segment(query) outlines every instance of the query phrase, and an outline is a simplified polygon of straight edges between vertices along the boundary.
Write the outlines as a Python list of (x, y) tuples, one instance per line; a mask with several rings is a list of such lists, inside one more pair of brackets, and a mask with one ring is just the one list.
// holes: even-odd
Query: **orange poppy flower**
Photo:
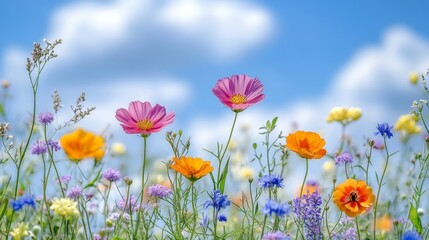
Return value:
[(86, 131), (82, 129), (78, 129), (71, 133), (63, 135), (60, 139), (60, 143), (62, 148), (65, 152), (69, 159), (73, 161), (79, 161), (86, 158), (93, 158), (97, 161), (100, 161), (104, 155), (105, 151), (105, 142), (102, 136), (94, 134), (94, 133)]
[(296, 131), (295, 133), (289, 134), (286, 138), (286, 147), (292, 151), (293, 151), (303, 158), (310, 159), (320, 159), (326, 154), (326, 150), (322, 147), (324, 147), (326, 143), (324, 139), (320, 137), (320, 135), (314, 132)]
[(184, 157), (179, 158), (173, 157), (173, 159), (174, 163), (170, 165), (170, 169), (171, 168), (177, 172), (178, 172), (185, 176), (188, 180), (193, 181), (191, 182), (196, 181), (209, 173), (215, 169), (211, 166), (211, 165), (210, 161), (204, 161), (200, 158)]
[(346, 181), (338, 185), (335, 189), (333, 193), (333, 200), (339, 209), (345, 213), (348, 217), (354, 217), (363, 213), (370, 207), (372, 206), (375, 200), (375, 197), (372, 191), (372, 188), (366, 184), (363, 180), (347, 179)]

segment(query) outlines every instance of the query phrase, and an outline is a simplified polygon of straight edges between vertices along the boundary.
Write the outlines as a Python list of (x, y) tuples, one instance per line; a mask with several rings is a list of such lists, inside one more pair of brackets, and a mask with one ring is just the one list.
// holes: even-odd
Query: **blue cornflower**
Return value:
[(17, 199), (16, 200), (11, 202), (13, 210), (15, 211), (19, 211), (21, 209), (26, 205), (30, 206), (34, 208), (35, 208), (35, 201), (33, 197), (34, 196), (26, 195), (28, 196), (23, 196)]
[(38, 120), (41, 124), (46, 125), (50, 124), (54, 119), (54, 117), (52, 113), (48, 112), (43, 112), (39, 114), (38, 119)]
[(210, 206), (211, 206), (216, 209), (217, 213), (218, 212), (222, 209), (227, 208), (225, 207), (230, 206), (231, 201), (229, 200), (227, 195), (225, 195), (221, 194), (220, 190), (214, 190), (212, 195), (209, 194), (211, 200), (206, 201), (204, 205), (205, 210), (206, 209)]
[(321, 225), (322, 221), (321, 211), (322, 199), (317, 190), (311, 194), (307, 195), (303, 195), (301, 198), (297, 198), (293, 200), (294, 213), (296, 214), (299, 220), (304, 222), (305, 231), (306, 239), (322, 239)]
[(290, 210), (289, 206), (285, 203), (277, 202), (273, 200), (269, 199), (265, 205), (264, 210), (264, 214), (269, 214), (271, 217), (273, 213), (280, 217), (283, 217), (290, 212)]
[(387, 137), (389, 138), (393, 136), (392, 131), (391, 133), (391, 128), (392, 130), (393, 126), (389, 126), (389, 124), (387, 123), (383, 123), (381, 124), (377, 124), (377, 130), (379, 131), (374, 134), (377, 135), (379, 134), (384, 137), (388, 136)]
[(219, 223), (220, 222), (226, 222), (227, 221), (227, 217), (225, 215), (221, 214), (218, 216)]
[(402, 240), (421, 240), (423, 239), (421, 235), (415, 231), (409, 230), (405, 232), (402, 237)]
[(348, 163), (353, 163), (353, 158), (351, 154), (347, 152), (345, 152), (339, 155), (335, 155), (334, 157), (335, 163), (335, 165), (340, 165)]
[(273, 175), (265, 175), (258, 179), (259, 186), (263, 187), (264, 189), (278, 187), (276, 188), (281, 188), (284, 186), (283, 183), (283, 178), (279, 177), (281, 176)]
[(262, 238), (262, 240), (290, 240), (290, 237), (283, 233), (279, 231), (275, 231), (277, 232), (272, 232), (264, 234)]

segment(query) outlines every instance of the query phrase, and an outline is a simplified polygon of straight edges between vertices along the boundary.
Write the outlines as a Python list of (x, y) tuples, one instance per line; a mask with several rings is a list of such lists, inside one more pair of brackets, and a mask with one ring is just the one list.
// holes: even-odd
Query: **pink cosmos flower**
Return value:
[(222, 103), (232, 110), (236, 112), (240, 112), (253, 105), (263, 100), (265, 96), (262, 92), (263, 90), (263, 86), (257, 78), (253, 78), (243, 74), (239, 75), (234, 75), (220, 79), (212, 90)]
[(158, 132), (164, 127), (174, 121), (175, 115), (176, 114), (172, 113), (166, 114), (166, 110), (163, 106), (156, 104), (153, 108), (149, 102), (132, 101), (129, 105), (128, 109), (121, 108), (116, 111), (116, 119), (122, 123), (121, 125), (124, 131), (129, 134), (133, 134), (150, 135), (151, 133)]

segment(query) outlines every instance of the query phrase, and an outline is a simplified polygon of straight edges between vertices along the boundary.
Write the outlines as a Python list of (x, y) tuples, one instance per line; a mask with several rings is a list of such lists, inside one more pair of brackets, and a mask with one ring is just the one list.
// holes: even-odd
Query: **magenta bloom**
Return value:
[(251, 106), (263, 100), (265, 96), (262, 92), (263, 90), (263, 86), (260, 81), (256, 78), (252, 78), (244, 74), (240, 75), (234, 75), (220, 79), (212, 90), (214, 94), (218, 97), (221, 102), (233, 111), (238, 112), (242, 111)]
[(126, 133), (131, 134), (135, 134), (150, 135), (151, 133), (158, 132), (164, 127), (174, 121), (175, 115), (174, 113), (166, 113), (165, 107), (156, 104), (153, 108), (149, 102), (132, 101), (129, 105), (128, 110), (121, 108), (116, 111), (116, 119), (122, 123), (121, 125)]

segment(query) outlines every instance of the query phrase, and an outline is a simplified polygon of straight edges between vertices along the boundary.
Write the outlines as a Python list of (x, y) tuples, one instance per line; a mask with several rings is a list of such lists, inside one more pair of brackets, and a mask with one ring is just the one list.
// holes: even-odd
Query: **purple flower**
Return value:
[(38, 140), (31, 145), (30, 150), (31, 154), (35, 155), (39, 155), (43, 154), (47, 152), (47, 147), (45, 143), (45, 142)]
[(71, 180), (71, 176), (69, 175), (65, 175), (61, 177), (59, 181), (60, 182), (63, 184), (67, 185)]
[(224, 195), (220, 193), (220, 190), (214, 190), (212, 195), (209, 194), (211, 200), (206, 201), (204, 205), (204, 209), (206, 209), (210, 206), (214, 206), (212, 207), (216, 209), (217, 213), (218, 212), (222, 209), (227, 208), (225, 207), (230, 206), (231, 201), (229, 200), (227, 195)]
[(220, 214), (218, 217), (219, 222), (227, 222), (227, 218), (224, 214)]
[(332, 233), (331, 236), (333, 240), (341, 240), (345, 239), (350, 240), (358, 240), (358, 237), (357, 232), (355, 227), (349, 227), (351, 228), (344, 229), (343, 228), (341, 232)]
[(281, 176), (273, 175), (265, 175), (258, 179), (258, 183), (260, 187), (261, 185), (264, 189), (278, 187), (276, 188), (281, 188), (284, 186), (283, 183), (283, 178), (279, 177)]
[(52, 113), (48, 112), (43, 112), (39, 114), (38, 119), (39, 123), (44, 124), (42, 125), (47, 125), (51, 123), (54, 119), (54, 117)]
[(13, 210), (15, 211), (19, 211), (21, 209), (26, 205), (30, 206), (34, 208), (35, 208), (35, 204), (34, 197), (29, 195), (27, 196), (23, 196), (11, 202)]
[(381, 134), (380, 135), (384, 137), (388, 136), (387, 137), (389, 138), (393, 136), (392, 131), (391, 133), (391, 128), (392, 130), (393, 126), (389, 126), (389, 124), (387, 123), (383, 123), (381, 124), (377, 124), (376, 129), (377, 127), (378, 132), (375, 133), (375, 135)]
[(119, 180), (120, 180), (121, 176), (120, 177), (120, 172), (118, 170), (109, 168), (110, 169), (105, 170), (102, 175), (103, 178), (111, 182), (115, 182)]
[(285, 234), (279, 231), (275, 231), (277, 232), (271, 232), (263, 235), (262, 240), (288, 240), (291, 238), (289, 237)]
[(335, 165), (341, 165), (349, 163), (351, 163), (349, 164), (353, 163), (353, 158), (351, 154), (347, 152), (345, 152), (339, 155), (335, 155), (334, 157), (335, 161)]
[(209, 220), (208, 216), (203, 213), (202, 216), (202, 221), (200, 223), (201, 227), (205, 228), (206, 227), (208, 226)]
[(273, 213), (277, 215), (279, 217), (283, 217), (290, 212), (290, 210), (289, 206), (285, 203), (277, 202), (271, 199), (269, 199), (265, 205), (264, 210), (264, 214), (269, 214), (271, 217)]
[(316, 191), (309, 195), (307, 193), (300, 198), (293, 199), (293, 205), (294, 209), (293, 210), (299, 220), (304, 222), (305, 231), (306, 239), (322, 239), (321, 225), (322, 221), (321, 212), (322, 199), (318, 191)]
[(58, 142), (59, 141), (55, 141), (50, 139), (48, 141), (48, 146), (52, 148), (54, 151), (58, 151), (62, 149), (61, 148)]
[(149, 185), (147, 192), (150, 196), (161, 198), (167, 197), (168, 195), (172, 194), (172, 190), (169, 188), (165, 186), (158, 184), (150, 186)]
[(415, 231), (409, 230), (405, 232), (402, 237), (402, 240), (421, 240), (423, 239), (421, 235)]
[(128, 202), (127, 204), (125, 199), (118, 200), (118, 206), (120, 210), (124, 211), (125, 208), (125, 212), (135, 212), (139, 210), (139, 207), (136, 199), (132, 196), (130, 196), (128, 200)]
[(75, 199), (75, 200), (82, 196), (83, 191), (82, 187), (78, 186), (71, 188), (67, 191), (67, 197), (72, 198), (70, 199)]

